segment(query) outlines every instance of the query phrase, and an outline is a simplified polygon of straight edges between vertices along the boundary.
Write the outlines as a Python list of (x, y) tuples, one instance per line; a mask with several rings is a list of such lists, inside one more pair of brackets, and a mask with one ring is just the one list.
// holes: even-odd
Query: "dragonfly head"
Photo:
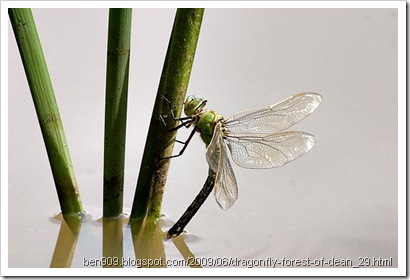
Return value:
[(191, 95), (187, 97), (184, 103), (184, 112), (186, 116), (193, 116), (205, 106), (207, 102), (207, 100), (202, 98), (197, 98)]

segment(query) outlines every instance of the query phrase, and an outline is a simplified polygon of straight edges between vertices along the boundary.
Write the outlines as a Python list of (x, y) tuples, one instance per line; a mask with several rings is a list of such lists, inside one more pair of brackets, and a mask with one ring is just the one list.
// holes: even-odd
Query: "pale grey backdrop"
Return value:
[[(275, 103), (295, 93), (313, 91), (322, 94), (323, 102), (311, 116), (299, 124), (297, 128), (315, 135), (318, 143), (307, 155), (281, 168), (269, 170), (246, 170), (234, 165), (239, 187), (239, 200), (230, 210), (222, 211), (211, 196), (187, 228), (191, 237), (187, 242), (196, 257), (291, 258), (350, 258), (357, 264), (359, 257), (392, 258), (397, 266), (397, 108), (398, 98), (397, 75), (397, 9), (206, 9), (188, 93), (207, 98), (209, 106), (227, 117), (235, 112)], [(98, 220), (102, 207), (102, 180), (104, 101), (108, 9), (33, 9), (59, 106), (85, 208)], [(59, 207), (50, 170), (30, 94), (12, 31), (9, 27), (9, 266), (14, 267), (48, 267), (60, 227), (48, 219)], [(133, 13), (132, 48), (131, 54), (125, 188), (124, 204), (128, 213), (132, 203), (149, 121), (175, 13), (175, 9), (135, 9)], [(196, 136), (183, 157), (172, 161), (162, 209), (169, 220), (176, 221), (199, 191), (207, 175), (204, 144)], [(79, 250), (95, 257), (101, 254), (101, 242), (82, 240), (80, 235), (79, 246), (90, 246)], [(168, 247), (168, 258), (182, 257)], [(132, 253), (132, 244), (127, 244), (125, 251)], [(81, 266), (81, 262), (74, 260), (73, 265)], [(97, 240), (102, 233), (96, 230)]]

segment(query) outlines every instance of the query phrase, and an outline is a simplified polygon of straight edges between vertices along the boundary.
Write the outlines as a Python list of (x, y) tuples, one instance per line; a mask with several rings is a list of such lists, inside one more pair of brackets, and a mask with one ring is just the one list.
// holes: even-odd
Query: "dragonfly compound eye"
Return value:
[(193, 116), (197, 111), (199, 109), (202, 107), (206, 104), (206, 100), (202, 98), (196, 98), (193, 96), (188, 96), (184, 104), (184, 112), (186, 116)]

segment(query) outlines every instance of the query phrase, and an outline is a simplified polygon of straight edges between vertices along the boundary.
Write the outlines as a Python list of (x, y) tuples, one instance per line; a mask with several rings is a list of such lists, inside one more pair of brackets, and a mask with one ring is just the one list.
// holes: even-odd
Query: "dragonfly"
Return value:
[[(181, 156), (195, 133), (198, 132), (206, 146), (206, 158), (209, 168), (207, 180), (200, 192), (178, 221), (168, 230), (167, 238), (176, 237), (182, 233), (185, 227), (203, 204), (213, 189), (216, 201), (223, 210), (230, 208), (238, 198), (238, 187), (234, 172), (229, 159), (228, 149), (233, 160), (239, 167), (254, 169), (262, 169), (279, 167), (300, 157), (309, 151), (315, 143), (313, 135), (300, 131), (288, 131), (289, 128), (311, 114), (319, 105), (322, 100), (321, 94), (310, 92), (304, 92), (292, 96), (276, 104), (256, 109), (240, 112), (226, 119), (218, 113), (206, 108), (207, 99), (188, 96), (184, 103), (184, 112), (186, 117), (176, 118), (171, 109), (171, 114), (173, 119), (181, 123), (168, 131), (173, 131), (183, 127), (194, 127), (186, 142), (176, 141), (185, 145), (178, 154), (166, 158), (172, 158)], [(160, 116), (162, 121), (166, 127), (164, 116)]]

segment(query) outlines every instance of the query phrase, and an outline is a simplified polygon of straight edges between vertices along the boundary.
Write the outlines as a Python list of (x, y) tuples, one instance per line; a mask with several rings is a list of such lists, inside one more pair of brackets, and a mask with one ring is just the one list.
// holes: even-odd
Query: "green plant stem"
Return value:
[[(140, 219), (146, 217), (157, 219), (160, 215), (162, 199), (169, 166), (169, 160), (160, 160), (172, 154), (176, 132), (171, 133), (166, 130), (160, 119), (160, 115), (170, 115), (170, 109), (163, 97), (164, 97), (176, 106), (173, 110), (177, 118), (180, 116), (184, 99), (187, 89), (193, 63), (203, 15), (205, 9), (177, 9), (174, 24), (162, 72), (160, 83), (155, 102), (138, 180), (131, 214), (131, 218), (135, 218)], [(168, 127), (174, 127), (177, 123), (168, 117), (167, 122)]]
[(104, 188), (103, 215), (105, 218), (110, 217), (116, 217), (122, 213), (123, 201), (124, 165), (125, 149), (126, 127), (127, 103), (129, 72), (130, 50), (131, 27), (132, 9), (109, 9), (109, 16), (108, 42), (107, 61), (106, 84), (105, 130), (104, 143)]
[(36, 28), (31, 9), (14, 9), (9, 9), (9, 15), (20, 53), (35, 107), (41, 129), (53, 175), (60, 204), (63, 215), (68, 215), (77, 214), (82, 212), (82, 205), (65, 135), (62, 124), (43, 52)]

